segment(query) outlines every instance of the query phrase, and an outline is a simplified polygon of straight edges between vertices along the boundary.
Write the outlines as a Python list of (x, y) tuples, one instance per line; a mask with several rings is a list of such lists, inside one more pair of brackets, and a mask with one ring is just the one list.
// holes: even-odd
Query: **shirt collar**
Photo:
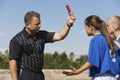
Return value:
[(116, 39), (118, 42), (118, 40), (120, 37), (119, 35)]
[(26, 39), (27, 38), (31, 36), (32, 35), (28, 34), (28, 33), (25, 29), (25, 28), (24, 26), (23, 33)]
[(98, 33), (96, 34), (95, 35), (95, 36), (100, 34), (102, 33)]

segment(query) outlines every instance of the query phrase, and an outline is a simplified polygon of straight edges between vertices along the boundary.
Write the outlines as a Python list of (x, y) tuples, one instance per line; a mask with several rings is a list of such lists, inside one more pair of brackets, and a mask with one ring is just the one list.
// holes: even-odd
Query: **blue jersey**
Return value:
[[(115, 44), (115, 49), (117, 53), (119, 62), (119, 67), (120, 65), (120, 48), (116, 45)], [(117, 40), (120, 44), (120, 36)], [(120, 70), (119, 73), (120, 75)]]
[[(119, 58), (120, 60), (120, 48), (117, 47), (117, 50)], [(120, 43), (120, 36), (117, 41)]]
[[(120, 49), (116, 44), (115, 46), (115, 50), (119, 51)], [(117, 42), (119, 42), (120, 44), (120, 36), (118, 39), (117, 37)]]
[(114, 60), (112, 60), (112, 57), (111, 57), (109, 48), (107, 43), (104, 37), (105, 36), (103, 36), (100, 34), (99, 34), (95, 36), (94, 37), (91, 41), (89, 46), (88, 61), (90, 63), (93, 65), (89, 70), (89, 76), (92, 77), (98, 76), (108, 73), (113, 75), (117, 75), (118, 73), (117, 71), (119, 67), (117, 68), (115, 68), (118, 62), (116, 62), (116, 55), (114, 56)]

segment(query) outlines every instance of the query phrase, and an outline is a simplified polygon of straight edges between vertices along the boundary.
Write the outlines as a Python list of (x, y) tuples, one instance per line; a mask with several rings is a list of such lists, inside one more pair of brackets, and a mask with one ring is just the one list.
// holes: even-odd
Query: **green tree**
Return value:
[[(78, 67), (79, 67), (83, 65), (87, 60), (88, 56), (86, 55), (81, 55), (78, 59), (74, 60), (76, 61), (77, 68)], [(80, 66), (78, 65), (77, 64), (80, 64)]]
[(66, 53), (67, 52), (62, 52), (64, 53), (60, 54), (61, 62), (62, 62), (68, 59)]
[(52, 63), (53, 59), (51, 54), (49, 53), (45, 53), (44, 56), (44, 66), (42, 66), (46, 69), (50, 69), (52, 67)]
[(48, 69), (69, 69), (71, 65), (72, 66), (75, 66), (73, 67), (78, 68), (82, 65), (87, 61), (87, 55), (82, 55), (78, 58), (74, 60), (73, 61), (74, 57), (74, 53), (72, 51), (69, 56), (69, 58), (66, 53), (67, 52), (62, 52), (60, 55), (56, 50), (53, 54), (49, 53), (45, 53), (44, 56), (44, 64), (43, 68)]
[(9, 62), (8, 55), (8, 51), (7, 49), (3, 55), (1, 51), (0, 54), (0, 69), (8, 69), (9, 67)]
[(1, 51), (0, 53), (0, 63), (1, 63), (3, 59), (3, 55)]
[(74, 53), (72, 51), (69, 56), (70, 60), (73, 61), (74, 57)]
[(53, 58), (55, 59), (60, 56), (59, 55), (59, 54), (56, 50), (53, 54)]

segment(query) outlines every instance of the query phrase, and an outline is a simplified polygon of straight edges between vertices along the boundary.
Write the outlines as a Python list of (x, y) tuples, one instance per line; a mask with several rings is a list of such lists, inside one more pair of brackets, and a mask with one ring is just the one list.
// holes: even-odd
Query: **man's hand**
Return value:
[(70, 13), (70, 16), (69, 14), (67, 24), (70, 28), (72, 26), (76, 19), (74, 15), (72, 14), (74, 13)]

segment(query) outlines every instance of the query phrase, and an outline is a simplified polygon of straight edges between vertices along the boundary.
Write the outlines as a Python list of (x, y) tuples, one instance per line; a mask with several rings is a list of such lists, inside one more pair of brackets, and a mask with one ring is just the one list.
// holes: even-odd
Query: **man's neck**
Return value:
[(35, 33), (33, 33), (30, 29), (26, 28), (25, 27), (26, 32), (30, 35), (34, 37)]

